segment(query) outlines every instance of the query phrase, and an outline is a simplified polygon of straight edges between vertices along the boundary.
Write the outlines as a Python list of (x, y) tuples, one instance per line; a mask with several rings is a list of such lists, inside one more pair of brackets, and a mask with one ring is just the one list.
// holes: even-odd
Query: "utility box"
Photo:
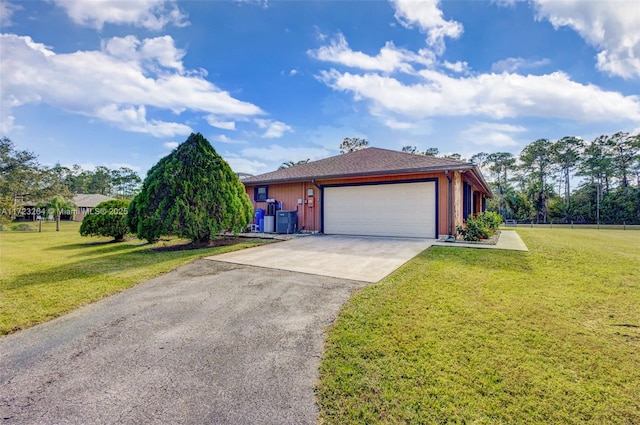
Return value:
[(280, 234), (294, 234), (297, 230), (297, 211), (287, 211), (281, 210), (276, 212), (276, 232)]
[(275, 231), (275, 216), (265, 216), (263, 220), (264, 222), (263, 227), (263, 231), (266, 233), (274, 233)]

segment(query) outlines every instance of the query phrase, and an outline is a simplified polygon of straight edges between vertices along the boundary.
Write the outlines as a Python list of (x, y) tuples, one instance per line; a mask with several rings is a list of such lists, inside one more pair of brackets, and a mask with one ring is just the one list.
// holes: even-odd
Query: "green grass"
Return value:
[(640, 232), (630, 231), (531, 229), (517, 228), (531, 253), (437, 247), (427, 250), (386, 279), (357, 293), (343, 308), (327, 336), (317, 391), (323, 424), (541, 424), (640, 424)]
[(0, 232), (0, 336), (29, 327), (61, 315), (71, 310), (113, 294), (201, 257), (257, 245), (257, 242), (245, 242), (234, 245), (192, 250), (164, 251), (155, 249), (165, 246), (183, 244), (187, 241), (175, 239), (150, 245), (137, 239), (120, 243), (111, 243), (109, 238), (86, 238), (79, 235), (79, 222), (61, 222), (61, 232), (55, 232), (55, 223), (43, 223), (43, 232)]

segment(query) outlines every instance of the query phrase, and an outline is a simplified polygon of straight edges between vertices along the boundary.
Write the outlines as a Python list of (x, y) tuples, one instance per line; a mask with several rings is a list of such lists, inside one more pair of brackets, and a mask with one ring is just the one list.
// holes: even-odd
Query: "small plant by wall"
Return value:
[(502, 221), (502, 217), (500, 214), (493, 212), (483, 212), (467, 218), (466, 226), (457, 226), (456, 230), (459, 236), (466, 241), (478, 241), (490, 238), (492, 236), (496, 233)]

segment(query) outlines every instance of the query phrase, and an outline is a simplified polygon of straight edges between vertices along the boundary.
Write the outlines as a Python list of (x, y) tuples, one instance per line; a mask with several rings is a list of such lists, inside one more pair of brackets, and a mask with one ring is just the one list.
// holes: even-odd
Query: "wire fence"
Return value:
[(547, 223), (541, 223), (534, 220), (505, 220), (502, 226), (506, 228), (511, 227), (548, 228), (591, 229), (614, 230), (640, 230), (640, 224), (614, 223), (590, 223), (558, 222), (551, 221)]

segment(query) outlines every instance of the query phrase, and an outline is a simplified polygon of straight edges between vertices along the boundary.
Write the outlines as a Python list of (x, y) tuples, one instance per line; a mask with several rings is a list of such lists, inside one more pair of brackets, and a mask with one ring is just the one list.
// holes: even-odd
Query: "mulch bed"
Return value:
[[(265, 243), (265, 239), (255, 238), (244, 238), (226, 237), (222, 237), (212, 241), (201, 243), (188, 243), (176, 245), (170, 245), (149, 249), (153, 252), (167, 252), (189, 250), (193, 250), (232, 245), (243, 243), (249, 243), (256, 242)], [(271, 243), (274, 240), (270, 240)]]

